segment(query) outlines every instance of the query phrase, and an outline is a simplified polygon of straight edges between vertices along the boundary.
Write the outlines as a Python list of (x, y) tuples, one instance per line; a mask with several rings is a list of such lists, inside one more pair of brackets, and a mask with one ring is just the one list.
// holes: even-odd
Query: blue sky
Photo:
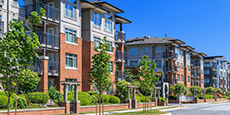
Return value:
[(230, 37), (230, 0), (103, 0), (110, 3), (125, 11), (125, 13), (119, 15), (125, 17), (133, 22), (130, 24), (125, 24), (122, 29), (127, 33), (127, 38), (139, 37), (143, 37), (145, 34), (145, 32), (149, 35), (153, 37), (162, 37), (166, 34), (170, 37), (179, 39), (183, 41), (188, 45), (194, 47), (197, 51), (205, 53), (210, 56), (217, 55), (222, 55), (226, 57), (230, 61), (230, 45), (229, 35)]

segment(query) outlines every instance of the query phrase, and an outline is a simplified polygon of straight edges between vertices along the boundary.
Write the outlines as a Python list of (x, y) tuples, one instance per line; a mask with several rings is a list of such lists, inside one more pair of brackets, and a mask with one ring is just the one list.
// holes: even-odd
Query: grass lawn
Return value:
[(146, 113), (142, 111), (135, 112), (127, 113), (122, 113), (112, 114), (115, 115), (154, 115), (165, 114), (168, 112), (162, 112), (157, 109), (153, 109), (152, 112), (152, 114), (150, 114), (150, 110), (149, 109), (148, 113)]

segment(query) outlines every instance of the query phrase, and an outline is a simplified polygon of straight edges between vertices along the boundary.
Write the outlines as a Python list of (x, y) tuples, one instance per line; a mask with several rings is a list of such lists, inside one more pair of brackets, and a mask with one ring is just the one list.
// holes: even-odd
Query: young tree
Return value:
[(93, 61), (91, 63), (91, 68), (89, 74), (89, 81), (88, 81), (90, 84), (94, 84), (95, 86), (99, 91), (99, 114), (100, 114), (101, 96), (102, 92), (105, 91), (108, 86), (112, 81), (111, 80), (109, 68), (110, 68), (110, 61), (109, 61), (111, 57), (107, 52), (109, 50), (109, 46), (106, 42), (106, 37), (103, 37), (105, 38), (101, 41), (104, 42), (99, 44), (101, 45), (97, 48), (94, 48), (94, 52), (95, 51), (98, 53), (92, 56)]
[[(28, 67), (32, 65), (31, 64), (33, 61), (33, 55), (37, 57), (38, 57), (38, 54), (33, 50), (36, 49), (40, 46), (40, 43), (38, 37), (33, 31), (33, 25), (37, 25), (41, 20), (42, 19), (38, 16), (44, 15), (45, 12), (41, 7), (39, 15), (37, 12), (31, 12), (31, 16), (28, 20), (26, 24), (21, 20), (22, 21), (16, 22), (10, 21), (9, 25), (10, 29), (7, 33), (3, 34), (6, 36), (0, 42), (0, 74), (2, 74), (2, 77), (0, 77), (0, 81), (2, 85), (3, 88), (7, 90), (6, 94), (8, 97), (8, 113), (9, 115), (10, 103), (10, 98), (12, 94), (16, 91), (17, 84), (17, 80), (22, 76), (21, 74), (23, 70), (28, 69)], [(31, 32), (31, 36), (29, 33), (27, 32)]]
[[(185, 85), (183, 84), (179, 84), (179, 83), (175, 85), (174, 84), (174, 88), (173, 93), (179, 96), (181, 93), (185, 93), (186, 89)], [(181, 89), (182, 87), (182, 91)]]
[(137, 71), (138, 69), (138, 74), (135, 76), (139, 78), (140, 87), (145, 87), (145, 93), (146, 95), (146, 91), (147, 87), (151, 87), (150, 88), (155, 86), (156, 85), (158, 80), (159, 80), (159, 77), (155, 76), (158, 75), (157, 72), (156, 73), (154, 69), (157, 69), (156, 64), (154, 60), (150, 61), (148, 56), (144, 55), (141, 60), (138, 66), (136, 66)]
[(131, 83), (133, 80), (134, 75), (131, 73), (131, 69), (125, 69), (124, 67), (124, 69), (126, 76), (125, 75), (126, 81), (127, 81)]

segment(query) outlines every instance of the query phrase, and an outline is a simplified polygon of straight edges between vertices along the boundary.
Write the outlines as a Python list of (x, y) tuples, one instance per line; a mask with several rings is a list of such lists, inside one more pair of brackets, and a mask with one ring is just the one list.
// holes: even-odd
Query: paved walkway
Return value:
[[(139, 109), (134, 109), (119, 111), (105, 112), (103, 113), (105, 114), (109, 114), (122, 113), (128, 113), (132, 112), (143, 111), (143, 108)], [(178, 105), (172, 105), (170, 106), (162, 106), (156, 107), (152, 107), (152, 109), (159, 109), (171, 107), (176, 106)], [(95, 113), (91, 113), (89, 114), (78, 114), (81, 115), (95, 115)], [(150, 109), (150, 108), (149, 107), (149, 109)]]

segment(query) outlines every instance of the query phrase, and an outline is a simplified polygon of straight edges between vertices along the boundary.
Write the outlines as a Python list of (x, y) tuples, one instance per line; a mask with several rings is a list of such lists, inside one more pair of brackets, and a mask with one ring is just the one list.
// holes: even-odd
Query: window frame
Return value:
[[(109, 32), (113, 32), (114, 29), (113, 26), (114, 25), (113, 22), (114, 24), (113, 19), (114, 17), (107, 13), (104, 13), (104, 18), (103, 16), (104, 20), (104, 30)], [(110, 19), (106, 18), (106, 15), (108, 15), (112, 17), (112, 19)], [(111, 24), (111, 28), (108, 27), (108, 22), (112, 23)], [(110, 28), (111, 30), (112, 31), (109, 30)]]
[[(69, 86), (68, 84), (68, 91), (74, 91), (74, 85), (70, 84)], [(69, 81), (76, 82), (78, 80), (76, 79), (66, 78), (65, 81)], [(72, 90), (69, 90), (70, 89)]]
[[(155, 60), (156, 65), (157, 63), (156, 67), (158, 68), (156, 69), (162, 68), (162, 60)], [(157, 65), (158, 65), (157, 62), (160, 62), (160, 67), (157, 67)]]
[[(93, 12), (93, 15), (94, 19), (93, 17), (94, 21), (94, 25), (93, 26), (97, 28), (100, 28), (101, 28), (102, 22), (101, 24), (102, 15), (101, 17), (102, 14), (95, 12)], [(98, 19), (98, 17), (94, 14), (99, 14), (100, 15), (99, 20), (100, 18), (100, 23), (99, 27), (97, 25), (97, 20), (96, 21), (96, 25), (95, 23), (95, 19)], [(95, 18), (95, 17), (96, 17), (97, 18)]]
[[(149, 48), (150, 47), (146, 46), (144, 48), (144, 53), (150, 53), (149, 52)], [(146, 51), (147, 49), (147, 52)]]
[(187, 82), (190, 83), (190, 76), (188, 76), (188, 78)]
[[(162, 47), (160, 46), (156, 46), (155, 49), (155, 55), (161, 55), (162, 53)], [(158, 50), (158, 48), (159, 48), (159, 49)], [(158, 51), (159, 50), (161, 51)]]
[[(70, 53), (65, 53), (65, 68), (77, 68), (77, 55), (74, 54), (70, 54)], [(69, 58), (72, 58), (72, 67), (69, 65)], [(72, 55), (71, 57), (70, 55)], [(66, 63), (66, 62), (68, 62)], [(75, 57), (74, 57), (75, 56)], [(75, 62), (76, 62), (76, 63)], [(75, 63), (75, 64), (74, 64)], [(75, 65), (75, 66), (74, 66)]]
[[(130, 56), (137, 56), (138, 54), (138, 47), (130, 47)], [(137, 52), (134, 52), (135, 51)]]
[[(73, 29), (70, 29), (71, 28), (65, 27), (65, 41), (66, 43), (77, 44), (77, 31)], [(72, 34), (73, 37), (72, 40), (73, 42), (70, 41), (68, 36), (70, 32)], [(74, 38), (74, 36), (76, 37)], [(70, 31), (70, 30), (72, 30)], [(74, 33), (74, 32), (76, 32)], [(66, 39), (66, 38), (68, 38)], [(68, 39), (68, 40), (67, 40)]]
[(181, 82), (183, 83), (184, 82), (183, 75), (181, 75)]
[[(68, 0), (65, 0), (64, 16), (68, 17), (68, 18), (71, 18), (77, 20), (77, 1), (76, 4), (74, 4), (68, 1)], [(72, 13), (73, 17), (69, 16), (69, 14), (68, 15), (66, 15), (66, 6), (68, 4), (68, 11), (67, 11), (67, 14), (69, 12), (69, 7), (71, 5), (73, 7), (73, 11), (72, 12), (73, 12), (73, 14)], [(75, 8), (75, 11), (74, 11)], [(75, 13), (75, 15), (74, 14)], [(75, 16), (75, 17), (74, 17)]]
[[(130, 66), (137, 66), (138, 65), (138, 61), (130, 61)], [(137, 64), (136, 65), (132, 65), (131, 62), (137, 62)]]
[(180, 76), (181, 75), (177, 74), (177, 82), (180, 82)]

